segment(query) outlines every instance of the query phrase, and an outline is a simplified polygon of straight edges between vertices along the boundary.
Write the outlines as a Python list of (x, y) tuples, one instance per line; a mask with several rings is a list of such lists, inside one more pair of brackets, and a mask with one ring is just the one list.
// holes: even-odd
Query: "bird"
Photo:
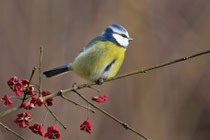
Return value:
[(68, 64), (64, 65), (44, 71), (43, 74), (48, 78), (65, 73), (69, 71), (72, 71), (81, 77), (90, 81), (94, 81), (98, 84), (100, 85), (105, 81), (103, 80), (108, 79), (115, 76), (118, 72), (124, 60), (126, 50), (129, 44), (133, 39), (134, 38), (129, 37), (129, 35), (126, 29), (122, 26), (118, 24), (113, 24), (109, 26), (101, 33), (101, 34), (96, 37), (85, 46), (79, 53), (75, 58), (73, 62)]

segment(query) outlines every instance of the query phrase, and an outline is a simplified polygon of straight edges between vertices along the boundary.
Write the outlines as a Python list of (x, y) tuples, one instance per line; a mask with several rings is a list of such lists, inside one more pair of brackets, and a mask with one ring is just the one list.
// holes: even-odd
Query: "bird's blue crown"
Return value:
[(123, 32), (127, 33), (127, 30), (125, 28), (118, 24), (114, 24), (110, 26), (114, 28), (115, 28)]

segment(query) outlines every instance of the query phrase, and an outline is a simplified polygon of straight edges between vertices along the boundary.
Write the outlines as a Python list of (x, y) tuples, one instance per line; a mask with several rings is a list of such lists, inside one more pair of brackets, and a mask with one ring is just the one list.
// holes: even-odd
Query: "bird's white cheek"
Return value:
[(113, 34), (113, 36), (116, 40), (121, 46), (127, 47), (129, 43), (128, 39), (125, 38), (118, 34)]

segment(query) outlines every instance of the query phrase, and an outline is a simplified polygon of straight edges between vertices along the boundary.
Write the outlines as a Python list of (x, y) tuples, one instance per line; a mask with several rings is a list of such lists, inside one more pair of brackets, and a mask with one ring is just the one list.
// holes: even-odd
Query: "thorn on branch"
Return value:
[(126, 129), (130, 128), (129, 127), (127, 123), (122, 123), (123, 127)]
[(187, 57), (182, 58), (185, 60), (189, 59), (188, 55)]
[(62, 97), (63, 95), (63, 90), (61, 90), (57, 93)]
[(72, 86), (73, 90), (76, 90), (78, 86), (77, 86), (76, 82), (75, 84), (74, 82)]
[(145, 70), (149, 69), (147, 67), (143, 67), (141, 70), (141, 73), (146, 73), (147, 71)]

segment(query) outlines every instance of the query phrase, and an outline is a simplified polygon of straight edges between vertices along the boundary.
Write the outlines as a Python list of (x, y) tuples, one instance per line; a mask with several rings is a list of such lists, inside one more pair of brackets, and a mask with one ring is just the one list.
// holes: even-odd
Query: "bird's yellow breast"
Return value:
[[(84, 78), (88, 79), (92, 81), (99, 80), (97, 79), (102, 78), (104, 79), (112, 77), (116, 75), (120, 68), (124, 59), (125, 51), (126, 49), (122, 47), (121, 47), (116, 44), (112, 42), (106, 41), (99, 41), (92, 46), (88, 48), (77, 56), (72, 64), (72, 70), (79, 75)], [(106, 66), (112, 62), (114, 60), (115, 60), (112, 66), (106, 71), (105, 70)]]

